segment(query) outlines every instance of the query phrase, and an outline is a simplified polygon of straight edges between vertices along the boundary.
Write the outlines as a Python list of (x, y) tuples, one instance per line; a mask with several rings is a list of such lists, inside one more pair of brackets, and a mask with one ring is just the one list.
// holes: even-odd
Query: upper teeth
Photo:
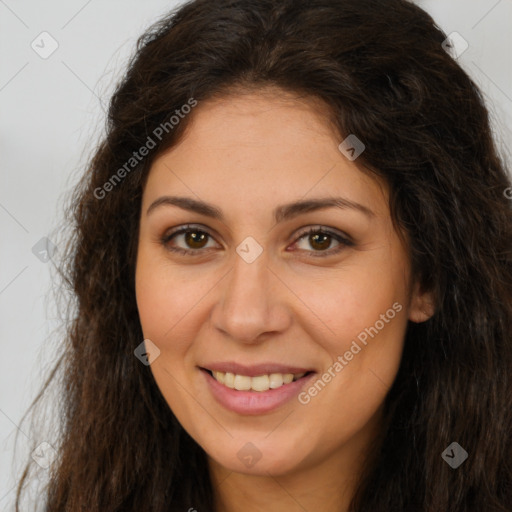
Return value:
[(290, 373), (287, 374), (275, 373), (253, 377), (217, 371), (212, 371), (213, 377), (219, 382), (232, 389), (241, 390), (268, 391), (266, 390), (278, 388), (285, 384), (287, 384), (304, 376), (305, 373), (294, 374)]

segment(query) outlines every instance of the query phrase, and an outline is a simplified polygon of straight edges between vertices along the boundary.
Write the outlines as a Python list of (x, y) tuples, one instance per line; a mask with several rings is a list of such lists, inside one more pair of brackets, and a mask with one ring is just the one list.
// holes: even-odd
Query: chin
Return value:
[(276, 440), (273, 442), (258, 441), (252, 442), (248, 441), (234, 442), (233, 450), (226, 450), (226, 445), (219, 450), (208, 450), (206, 454), (225, 469), (233, 472), (258, 476), (281, 476), (292, 472), (300, 468), (306, 456), (298, 452), (296, 446), (287, 446), (281, 441)]

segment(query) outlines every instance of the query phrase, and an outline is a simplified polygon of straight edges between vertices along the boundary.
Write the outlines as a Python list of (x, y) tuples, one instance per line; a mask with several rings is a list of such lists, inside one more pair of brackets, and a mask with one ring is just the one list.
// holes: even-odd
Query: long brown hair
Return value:
[[(133, 355), (143, 338), (135, 300), (134, 277), (140, 207), (145, 178), (155, 157), (178, 141), (193, 114), (184, 116), (158, 139), (154, 131), (192, 99), (200, 103), (218, 94), (270, 85), (322, 100), (329, 108), (332, 124), (344, 135), (354, 133), (367, 147), (357, 161), (390, 184), (390, 211), (395, 225), (409, 235), (412, 271), (435, 296), (436, 312), (428, 322), (408, 325), (401, 367), (386, 400), (386, 426), (379, 449), (366, 467), (350, 509), (359, 512), (510, 512), (512, 502), (512, 203), (505, 192), (511, 184), (492, 138), (487, 111), (480, 91), (443, 46), (446, 36), (423, 10), (406, 0), (195, 0), (168, 14), (141, 36), (125, 75), (110, 102), (106, 132), (70, 200), (68, 214), (73, 226), (62, 267), (63, 285), (74, 298), (60, 358), (43, 388), (59, 375), (62, 416), (56, 438), (48, 441), (58, 451), (44, 495), (47, 512), (164, 511), (213, 510), (212, 491), (204, 451), (181, 427), (157, 387), (150, 370)], [(454, 441), (468, 453), (468, 460), (453, 470), (440, 455)], [(150, 136), (157, 144), (146, 157), (125, 166)], [(32, 465), (26, 467), (18, 487), (16, 511)]]

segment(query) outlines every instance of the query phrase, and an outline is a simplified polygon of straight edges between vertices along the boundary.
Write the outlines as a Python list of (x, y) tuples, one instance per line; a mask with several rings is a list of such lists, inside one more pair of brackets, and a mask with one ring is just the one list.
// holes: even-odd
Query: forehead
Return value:
[(191, 143), (201, 142), (205, 147), (215, 145), (225, 147), (257, 145), (292, 147), (300, 146), (306, 140), (316, 145), (322, 138), (337, 141), (340, 137), (328, 122), (331, 114), (329, 107), (320, 99), (310, 96), (302, 96), (277, 88), (269, 87), (258, 91), (245, 91), (221, 95), (199, 103), (190, 116), (190, 122), (185, 138), (191, 138)]
[(153, 162), (145, 192), (155, 198), (158, 193), (175, 192), (193, 194), (213, 202), (227, 200), (234, 206), (236, 200), (258, 207), (313, 196), (342, 195), (359, 202), (371, 202), (373, 209), (385, 206), (386, 189), (383, 183), (363, 172), (356, 162), (349, 161), (339, 150), (340, 137), (329, 121), (330, 114), (326, 105), (318, 99), (299, 97), (290, 93), (267, 89), (263, 91), (224, 96), (199, 103), (190, 115), (189, 123), (182, 139)]

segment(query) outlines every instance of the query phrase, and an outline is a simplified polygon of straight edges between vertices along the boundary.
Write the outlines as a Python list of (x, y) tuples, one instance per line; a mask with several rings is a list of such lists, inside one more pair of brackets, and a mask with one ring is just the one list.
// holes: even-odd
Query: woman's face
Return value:
[(143, 193), (136, 275), (137, 301), (143, 333), (161, 351), (150, 367), (160, 391), (181, 424), (217, 463), (233, 472), (281, 475), (350, 454), (356, 460), (377, 430), (383, 402), (398, 370), (408, 318), (419, 322), (427, 319), (425, 300), (411, 283), (408, 256), (392, 226), (386, 187), (366, 175), (337, 148), (341, 141), (326, 123), (322, 104), (276, 93), (239, 95), (199, 104), (190, 115), (194, 116), (183, 141), (154, 161)]

